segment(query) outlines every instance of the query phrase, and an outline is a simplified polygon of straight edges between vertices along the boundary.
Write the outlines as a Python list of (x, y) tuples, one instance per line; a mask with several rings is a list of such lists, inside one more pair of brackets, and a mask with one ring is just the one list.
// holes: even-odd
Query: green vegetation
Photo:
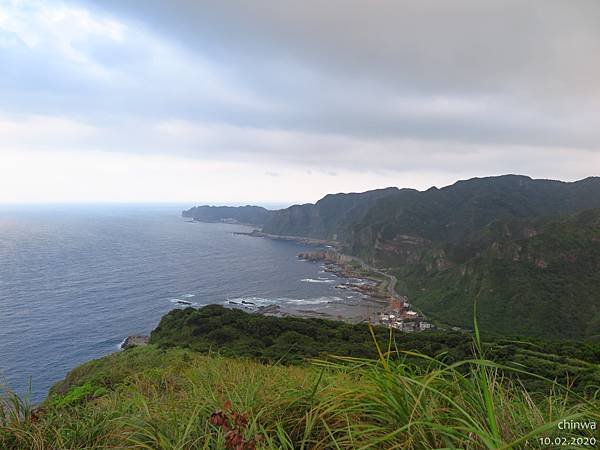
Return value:
[[(200, 309), (188, 308), (182, 310), (176, 309), (164, 316), (158, 326), (151, 334), (150, 342), (160, 347), (184, 347), (203, 352), (214, 351), (227, 356), (238, 356), (255, 358), (262, 362), (301, 363), (308, 358), (322, 357), (331, 354), (356, 357), (377, 358), (377, 353), (369, 327), (365, 324), (349, 324), (344, 322), (313, 318), (307, 319), (292, 317), (279, 318), (247, 313), (236, 309), (230, 309), (215, 305), (210, 305)], [(423, 335), (406, 334), (396, 339), (408, 348), (429, 354), (442, 353), (454, 361), (462, 359), (471, 354), (471, 337), (460, 333), (427, 333)], [(389, 329), (377, 326), (372, 330), (380, 342), (389, 339)]]
[(533, 180), (526, 176), (506, 175), (501, 177), (478, 178), (462, 181), (441, 189), (431, 188), (422, 192), (411, 189), (388, 188), (360, 193), (328, 195), (314, 204), (297, 205), (278, 211), (271, 211), (264, 216), (263, 230), (267, 233), (339, 240), (345, 253), (361, 257), (375, 266), (393, 270), (399, 277), (398, 289), (425, 313), (452, 325), (465, 326), (470, 323), (475, 299), (479, 305), (481, 325), (489, 332), (551, 338), (600, 338), (600, 186), (600, 178), (592, 177), (571, 183), (548, 180)]
[[(431, 331), (419, 333), (397, 333), (392, 336), (387, 328), (319, 319), (306, 319), (290, 317), (280, 318), (247, 313), (240, 310), (232, 310), (216, 305), (210, 305), (201, 309), (187, 308), (183, 310), (174, 310), (164, 316), (157, 328), (152, 332), (150, 342), (162, 348), (178, 346), (201, 352), (217, 352), (223, 356), (249, 357), (267, 363), (300, 364), (310, 358), (326, 358), (331, 355), (376, 359), (379, 351), (373, 344), (373, 336), (379, 342), (390, 342), (391, 348), (401, 352), (411, 352), (451, 364), (457, 363), (473, 356), (474, 352), (472, 335), (466, 333), (446, 331)], [(574, 341), (550, 342), (537, 339), (514, 339), (486, 336), (482, 344), (485, 355), (496, 363), (517, 368), (525, 368), (535, 375), (519, 374), (518, 379), (531, 391), (544, 391), (546, 387), (539, 381), (539, 377), (554, 380), (563, 385), (569, 382), (572, 390), (582, 393), (587, 389), (594, 389), (600, 386), (600, 344), (587, 343)], [(421, 365), (425, 361), (420, 357), (410, 357), (403, 353), (403, 358), (416, 365)], [(517, 377), (516, 371), (506, 376)]]
[[(578, 390), (572, 384), (541, 377), (541, 371), (578, 365), (598, 377), (600, 349), (592, 344), (495, 341), (485, 343), (461, 333), (450, 333), (445, 341), (437, 332), (389, 337), (388, 330), (357, 326), (321, 320), (264, 317), (212, 306), (199, 309), (176, 310), (166, 315), (152, 335), (153, 344), (120, 352), (78, 367), (52, 389), (46, 402), (33, 409), (14, 395), (6, 394), (0, 402), (0, 449), (73, 449), (77, 448), (184, 449), (400, 448), (407, 449), (449, 448), (484, 449), (511, 448), (548, 448), (539, 442), (539, 437), (598, 438), (597, 430), (558, 430), (558, 422), (573, 420), (600, 423), (600, 388), (589, 380)], [(236, 327), (245, 319), (250, 325), (234, 336), (214, 333), (224, 322)], [(242, 345), (243, 340), (257, 344), (258, 335), (267, 343), (251, 360), (252, 345)], [(531, 366), (518, 365), (511, 358), (518, 356), (522, 363), (539, 361)], [(314, 342), (304, 348), (306, 332), (311, 334)], [(293, 331), (296, 339), (285, 341), (278, 339)], [(369, 352), (369, 356), (342, 356), (354, 352)], [(534, 389), (527, 388), (527, 380), (535, 382)]]
[(294, 205), (288, 208), (271, 212), (263, 226), (263, 231), (272, 234), (301, 236), (324, 239), (339, 240), (343, 241), (350, 237), (351, 227), (354, 223), (360, 222), (379, 200), (401, 192), (396, 188), (387, 188), (368, 191), (361, 193), (335, 194), (327, 195), (314, 204)]
[(361, 222), (355, 225), (352, 241), (347, 244), (348, 252), (361, 255), (376, 264), (392, 269), (399, 280), (397, 288), (425, 313), (452, 325), (469, 326), (474, 304), (477, 300), (481, 325), (486, 331), (507, 335), (535, 336), (549, 338), (599, 338), (600, 332), (600, 209), (596, 209), (600, 198), (600, 181), (596, 178), (574, 183), (562, 183), (509, 176), (464, 181), (444, 189), (390, 196), (380, 200)]
[[(549, 338), (600, 338), (600, 215), (600, 210), (590, 210), (535, 224), (523, 220), (518, 223), (496, 222), (486, 229), (485, 234), (493, 243), (464, 263), (456, 264), (444, 270), (427, 270), (424, 265), (403, 266), (395, 272), (401, 282), (398, 288), (409, 295), (412, 301), (431, 316), (461, 326), (469, 326), (473, 304), (477, 300), (479, 320), (483, 328), (500, 334), (534, 336)], [(498, 236), (510, 229), (512, 235), (518, 228), (535, 230), (529, 238), (513, 239), (509, 237), (502, 239)]]
[[(225, 414), (241, 416), (241, 434), (249, 449), (253, 440), (258, 442), (258, 448), (281, 449), (304, 448), (391, 448), (419, 449), (449, 447), (454, 448), (523, 448), (527, 438), (533, 448), (540, 448), (535, 437), (557, 435), (557, 424), (561, 419), (600, 420), (598, 402), (574, 397), (567, 391), (557, 389), (542, 401), (537, 402), (519, 386), (501, 376), (497, 368), (484, 360), (474, 359), (463, 363), (469, 370), (467, 377), (456, 367), (430, 361), (427, 370), (384, 358), (380, 360), (343, 359), (300, 367), (264, 365), (248, 360), (203, 355), (184, 349), (161, 350), (151, 346), (132, 349), (94, 362), (94, 371), (83, 370), (80, 377), (72, 377), (73, 391), (80, 384), (90, 383), (95, 371), (116, 374), (109, 389), (85, 402), (66, 406), (55, 400), (24, 416), (0, 418), (0, 446), (5, 449), (84, 448), (128, 448), (169, 449), (234, 448), (226, 446), (227, 432), (217, 419)], [(582, 436), (581, 432), (565, 431), (560, 436)]]

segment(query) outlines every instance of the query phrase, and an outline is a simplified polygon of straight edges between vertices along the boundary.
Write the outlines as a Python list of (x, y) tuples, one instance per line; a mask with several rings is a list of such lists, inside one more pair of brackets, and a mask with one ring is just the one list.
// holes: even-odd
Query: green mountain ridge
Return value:
[(374, 266), (393, 271), (400, 278), (397, 288), (427, 314), (453, 325), (465, 326), (471, 320), (475, 298), (483, 322), (491, 332), (552, 337), (595, 337), (599, 334), (600, 274), (597, 269), (599, 229), (596, 209), (600, 207), (600, 177), (591, 177), (573, 182), (534, 179), (519, 174), (459, 181), (441, 189), (433, 187), (425, 191), (391, 188), (357, 193), (328, 195), (314, 204), (297, 205), (281, 210), (268, 212), (264, 217), (263, 232), (274, 234), (338, 240), (342, 251), (363, 258)]
[(263, 231), (270, 234), (302, 236), (321, 239), (344, 240), (351, 239), (351, 228), (353, 224), (363, 219), (366, 214), (376, 205), (379, 200), (401, 192), (396, 187), (368, 191), (363, 193), (331, 194), (325, 196), (314, 204), (294, 205), (288, 208), (271, 212), (263, 226)]

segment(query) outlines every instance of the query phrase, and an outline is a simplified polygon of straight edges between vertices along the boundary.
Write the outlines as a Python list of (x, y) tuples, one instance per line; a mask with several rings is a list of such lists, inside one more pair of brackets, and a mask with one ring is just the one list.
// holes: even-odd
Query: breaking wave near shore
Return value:
[(265, 306), (275, 305), (282, 306), (300, 306), (321, 305), (330, 303), (341, 302), (344, 300), (340, 297), (336, 296), (324, 296), (318, 297), (301, 299), (303, 298), (273, 297), (259, 297), (252, 296), (248, 297), (241, 297), (229, 299), (223, 303), (228, 306), (240, 306), (250, 308), (250, 309)]
[(316, 279), (312, 278), (305, 278), (301, 280), (302, 282), (313, 283), (332, 283), (336, 282), (336, 280), (320, 277)]

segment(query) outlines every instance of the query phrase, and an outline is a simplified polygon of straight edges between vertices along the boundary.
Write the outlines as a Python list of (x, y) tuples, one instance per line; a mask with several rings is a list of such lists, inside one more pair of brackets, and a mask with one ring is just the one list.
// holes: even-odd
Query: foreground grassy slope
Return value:
[(139, 449), (192, 449), (393, 448), (416, 449), (439, 448), (525, 448), (548, 448), (538, 438), (594, 439), (596, 430), (558, 430), (561, 420), (600, 421), (600, 347), (583, 343), (517, 342), (506, 340), (481, 342), (464, 333), (429, 333), (389, 336), (389, 330), (316, 319), (278, 318), (254, 315), (213, 305), (200, 309), (175, 310), (165, 316), (152, 334), (150, 346), (126, 350), (80, 366), (52, 388), (48, 399), (34, 410), (10, 393), (0, 397), (0, 448), (9, 450), (102, 448)]
[[(457, 363), (473, 356), (473, 337), (468, 333), (447, 331), (414, 333), (397, 333), (390, 342), (389, 329), (381, 327), (370, 328), (365, 324), (351, 324), (321, 319), (284, 318), (268, 317), (225, 308), (217, 305), (210, 305), (201, 309), (187, 308), (183, 310), (174, 310), (163, 317), (159, 325), (151, 334), (151, 342), (164, 348), (179, 346), (202, 352), (214, 351), (227, 356), (250, 357), (266, 363), (299, 364), (310, 358), (324, 358), (333, 355), (375, 359), (378, 355), (377, 347), (373, 343), (373, 336), (380, 342), (389, 342), (393, 350), (403, 352), (413, 352), (443, 361), (448, 364)], [(551, 379), (563, 384), (570, 383), (573, 390), (582, 393), (591, 386), (600, 386), (600, 344), (575, 341), (552, 342), (535, 339), (516, 339), (487, 336), (481, 346), (487, 357), (496, 363), (516, 367), (525, 367), (536, 376), (520, 374), (519, 379), (530, 392), (547, 389), (535, 376)], [(412, 358), (403, 354), (414, 364), (422, 365), (428, 363), (421, 358)]]
[(456, 367), (432, 362), (425, 368), (396, 361), (347, 359), (296, 366), (266, 365), (250, 360), (207, 355), (181, 348), (162, 349), (150, 347), (133, 349), (85, 364), (71, 373), (66, 382), (59, 386), (41, 408), (0, 416), (0, 449), (144, 448), (148, 449), (261, 448), (277, 449), (310, 448), (393, 448), (416, 449), (439, 448), (524, 448), (527, 439), (531, 448), (546, 448), (538, 442), (538, 437), (595, 438), (591, 432), (558, 431), (557, 424), (562, 420), (600, 421), (600, 403), (592, 398), (584, 399), (566, 390), (550, 387), (546, 396), (531, 396), (519, 385), (503, 377), (490, 361), (471, 359)]

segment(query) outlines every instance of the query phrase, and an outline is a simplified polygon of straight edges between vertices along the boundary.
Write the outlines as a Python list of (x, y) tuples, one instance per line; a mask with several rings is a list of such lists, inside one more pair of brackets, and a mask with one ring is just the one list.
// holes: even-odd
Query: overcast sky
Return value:
[(294, 1), (104, 0), (0, 0), (0, 202), (48, 202), (143, 201), (284, 203), (314, 201), (327, 193), (390, 186), (423, 188), (447, 185), (461, 178), (512, 173), (569, 181), (600, 174), (600, 0), (483, 1), (311, 0)]

